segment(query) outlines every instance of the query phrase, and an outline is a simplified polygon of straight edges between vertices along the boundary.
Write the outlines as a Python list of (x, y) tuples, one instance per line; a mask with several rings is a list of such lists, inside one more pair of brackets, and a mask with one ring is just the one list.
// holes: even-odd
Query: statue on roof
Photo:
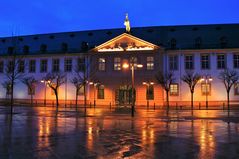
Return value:
[(130, 22), (128, 17), (128, 13), (126, 13), (126, 17), (124, 23), (124, 24), (126, 27), (126, 32), (130, 33)]

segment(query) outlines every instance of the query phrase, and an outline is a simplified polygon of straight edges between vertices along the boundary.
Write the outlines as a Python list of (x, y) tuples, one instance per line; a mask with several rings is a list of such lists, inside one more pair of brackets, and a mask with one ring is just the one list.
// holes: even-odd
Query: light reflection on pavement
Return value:
[(124, 158), (191, 158), (239, 158), (239, 112), (235, 111), (231, 112), (232, 122), (228, 123), (226, 113), (221, 110), (200, 110), (194, 112), (194, 117), (191, 117), (191, 111), (173, 111), (167, 116), (165, 111), (159, 110), (148, 110), (141, 109), (137, 110), (134, 118), (130, 117), (130, 112), (122, 110), (118, 111), (106, 109), (87, 109), (87, 114), (84, 118), (84, 110), (77, 113), (71, 110), (60, 110), (57, 115), (53, 108), (15, 108), (15, 113), (12, 119), (6, 114), (6, 107), (0, 107), (0, 159), (17, 158), (21, 158), (25, 159), (32, 158), (68, 158), (101, 158), (105, 159)]

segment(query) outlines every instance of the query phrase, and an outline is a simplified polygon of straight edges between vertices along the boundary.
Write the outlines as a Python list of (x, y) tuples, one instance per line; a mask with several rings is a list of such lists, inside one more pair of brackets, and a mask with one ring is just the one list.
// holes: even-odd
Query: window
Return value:
[(221, 48), (226, 48), (227, 46), (227, 38), (224, 36), (220, 38), (220, 44)]
[(174, 39), (171, 39), (170, 44), (171, 49), (176, 49), (176, 39), (172, 38)]
[(235, 83), (234, 86), (234, 95), (239, 95), (239, 83)]
[(0, 73), (3, 73), (4, 71), (4, 61), (0, 61)]
[(104, 85), (100, 85), (99, 87), (98, 85), (98, 91), (97, 95), (98, 99), (104, 99)]
[(193, 62), (194, 58), (193, 55), (185, 55), (185, 69), (190, 70), (192, 70), (194, 67), (194, 63)]
[(61, 45), (61, 49), (63, 52), (67, 52), (68, 50), (68, 44), (66, 43), (62, 43)]
[(13, 61), (11, 60), (12, 61), (8, 61), (7, 70), (8, 73), (10, 73), (14, 71), (14, 65), (15, 65)]
[(208, 54), (205, 54), (201, 55), (201, 69), (210, 69), (210, 56)]
[(71, 58), (67, 58), (66, 60), (65, 58), (65, 67), (64, 65), (65, 72), (71, 72), (72, 70), (72, 59)]
[(98, 67), (99, 71), (105, 71), (105, 65), (106, 61), (105, 58), (99, 58), (98, 63), (99, 61), (99, 66)]
[(43, 53), (47, 52), (47, 45), (43, 44), (40, 46), (40, 52)]
[(33, 89), (29, 89), (29, 86), (28, 89), (28, 95), (35, 95), (35, 86), (34, 84), (31, 88)]
[(170, 87), (170, 95), (173, 96), (178, 96), (179, 94), (179, 88), (178, 84), (171, 84)]
[(24, 73), (25, 68), (24, 64), (25, 64), (24, 60), (19, 60), (18, 63), (18, 72), (23, 73)]
[(211, 83), (201, 83), (201, 89), (202, 95), (211, 95)]
[(239, 68), (239, 54), (234, 54), (233, 56), (233, 60), (234, 68)]
[(154, 98), (154, 86), (153, 85), (149, 85), (148, 87), (147, 85), (146, 96), (147, 100), (153, 100)]
[(78, 57), (78, 71), (84, 71), (85, 69), (85, 58), (84, 57), (80, 57), (79, 59)]
[(195, 47), (196, 49), (200, 49), (202, 44), (202, 39), (199, 37), (195, 39)]
[(226, 67), (225, 55), (223, 54), (219, 54), (221, 55), (217, 55), (217, 68), (220, 69), (225, 69)]
[(172, 70), (177, 70), (178, 68), (178, 55), (170, 55), (169, 58), (169, 69)]
[(132, 64), (134, 64), (134, 70), (137, 70), (137, 65), (138, 61), (137, 57), (132, 57), (130, 60), (130, 69), (132, 69)]
[(119, 57), (115, 57), (117, 58), (114, 58), (114, 70), (121, 70), (121, 59)]
[(14, 53), (14, 47), (8, 47), (8, 54), (11, 55)]
[(36, 71), (36, 61), (34, 60), (30, 60), (29, 63), (29, 72), (32, 73)]
[(24, 54), (28, 54), (29, 52), (29, 46), (25, 45), (23, 47), (23, 52)]
[(44, 59), (40, 61), (40, 71), (41, 73), (46, 72), (47, 72), (48, 68), (47, 70), (48, 66), (47, 68), (48, 63), (47, 59)]
[(55, 72), (59, 72), (60, 69), (59, 68), (60, 60), (58, 59), (53, 59), (52, 62), (52, 71)]
[(147, 70), (153, 70), (154, 68), (154, 57), (147, 57)]

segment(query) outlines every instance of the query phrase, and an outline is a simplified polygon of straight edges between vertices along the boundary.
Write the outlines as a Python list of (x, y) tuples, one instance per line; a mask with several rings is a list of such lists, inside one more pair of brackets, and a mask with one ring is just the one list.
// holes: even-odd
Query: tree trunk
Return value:
[(227, 91), (227, 101), (228, 111), (228, 115), (229, 117), (230, 107), (230, 93), (231, 92)]
[(78, 88), (76, 88), (76, 93), (75, 104), (76, 110), (77, 112), (78, 104)]
[(166, 97), (167, 107), (167, 111), (169, 111), (169, 91), (166, 91)]
[(191, 92), (191, 110), (193, 110), (193, 105), (194, 103), (193, 98), (193, 94), (195, 93)]
[(58, 100), (58, 94), (57, 90), (57, 89), (53, 91), (55, 91), (56, 101), (56, 111), (58, 112), (59, 101)]
[(13, 90), (14, 86), (14, 81), (12, 78), (11, 83), (11, 98), (10, 105), (11, 109), (10, 107), (11, 116), (13, 113), (13, 109), (14, 99), (13, 94), (14, 96), (14, 88)]
[(85, 115), (86, 113), (86, 103), (87, 105), (86, 100), (86, 84), (84, 84), (84, 105)]

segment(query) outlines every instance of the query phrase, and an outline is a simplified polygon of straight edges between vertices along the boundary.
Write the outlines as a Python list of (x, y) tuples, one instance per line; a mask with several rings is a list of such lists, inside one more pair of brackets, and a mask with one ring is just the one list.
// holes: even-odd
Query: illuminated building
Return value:
[[(134, 58), (133, 64), (142, 64), (144, 68), (138, 68), (135, 72), (136, 105), (146, 105), (148, 100), (151, 107), (154, 103), (161, 106), (165, 100), (165, 94), (155, 79), (155, 75), (159, 70), (166, 71), (173, 71), (176, 78), (175, 82), (170, 88), (170, 102), (174, 105), (190, 101), (190, 92), (188, 86), (180, 80), (186, 69), (199, 73), (202, 75), (210, 75), (214, 80), (207, 85), (200, 83), (196, 86), (194, 98), (195, 102), (200, 102), (205, 105), (205, 93), (207, 93), (209, 105), (210, 103), (218, 104), (226, 100), (226, 92), (224, 86), (218, 79), (218, 75), (224, 68), (239, 69), (239, 24), (216, 24), (214, 25), (199, 25), (169, 26), (130, 28), (130, 33), (125, 33), (125, 29), (112, 29), (83, 31), (34, 35), (14, 37), (4, 37), (0, 38), (0, 74), (1, 82), (5, 80), (4, 73), (4, 68), (8, 61), (8, 57), (13, 53), (14, 41), (19, 55), (20, 53), (24, 58), (24, 72), (33, 76), (40, 81), (45, 76), (47, 72), (56, 71), (61, 71), (67, 74), (67, 87), (61, 86), (59, 92), (59, 98), (63, 104), (65, 100), (69, 103), (74, 104), (75, 94), (75, 87), (71, 84), (70, 80), (73, 76), (73, 69), (85, 61), (81, 59), (86, 55), (90, 58), (90, 71), (95, 72), (88, 82), (98, 82), (97, 88), (93, 85), (87, 85), (87, 100), (93, 104), (95, 98), (97, 105), (127, 105), (131, 104), (131, 75), (130, 70), (124, 70), (122, 67), (124, 61), (131, 63), (130, 59)], [(14, 94), (15, 98), (21, 100), (30, 99), (26, 86), (19, 82), (16, 85)], [(45, 85), (39, 82), (36, 88), (34, 98), (40, 101), (44, 102), (44, 95)], [(239, 94), (239, 87), (234, 86), (231, 91), (231, 101), (237, 101)], [(8, 91), (0, 84), (0, 99), (6, 99)], [(51, 92), (50, 88), (46, 88), (46, 94), (47, 100), (54, 100), (55, 96)], [(152, 81), (155, 85), (150, 85), (150, 88), (144, 86), (142, 82)], [(83, 92), (79, 96), (79, 100), (83, 100)], [(67, 95), (64, 93), (67, 89)]]

